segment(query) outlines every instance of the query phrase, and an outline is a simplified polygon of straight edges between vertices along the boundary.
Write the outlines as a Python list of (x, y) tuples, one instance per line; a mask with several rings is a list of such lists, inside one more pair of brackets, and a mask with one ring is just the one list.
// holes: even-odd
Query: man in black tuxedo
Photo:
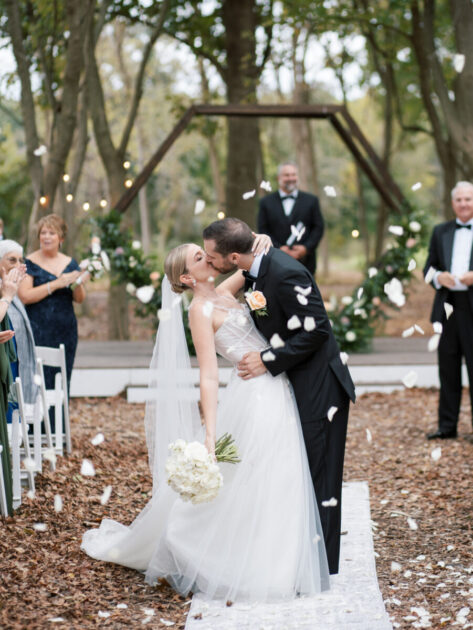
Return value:
[[(238, 367), (240, 376), (247, 380), (268, 371), (275, 376), (285, 371), (292, 384), (297, 403), (325, 540), (330, 573), (338, 573), (340, 542), (341, 506), (341, 492), (346, 434), (350, 399), (355, 402), (354, 386), (348, 369), (342, 361), (321, 296), (311, 273), (296, 260), (278, 249), (271, 248), (266, 255), (254, 256), (251, 251), (253, 236), (249, 226), (237, 219), (228, 218), (213, 223), (204, 230), (204, 244), (208, 261), (220, 272), (225, 273), (238, 268), (246, 271), (245, 290), (254, 289), (263, 293), (267, 303), (267, 316), (253, 314), (256, 326), (272, 344), (261, 353), (251, 352), (244, 356)], [(284, 343), (282, 347), (272, 338), (276, 333)]]
[(431, 317), (431, 322), (442, 322), (443, 328), (438, 347), (438, 356), (440, 387), (438, 415), (438, 430), (427, 435), (427, 439), (444, 439), (457, 437), (457, 428), (462, 392), (461, 368), (463, 356), (466, 363), (470, 387), (470, 398), (473, 415), (473, 184), (469, 182), (458, 182), (452, 191), (452, 206), (457, 219), (445, 222), (435, 227), (431, 238), (428, 256), (423, 275), (433, 274), (432, 283), (436, 291)]
[(313, 275), (316, 268), (316, 249), (323, 235), (324, 229), (324, 221), (320, 210), (318, 198), (314, 195), (298, 190), (298, 173), (297, 166), (289, 161), (278, 166), (278, 180), (279, 190), (264, 197), (260, 200), (258, 218), (258, 231), (270, 236), (275, 246), (301, 262)]

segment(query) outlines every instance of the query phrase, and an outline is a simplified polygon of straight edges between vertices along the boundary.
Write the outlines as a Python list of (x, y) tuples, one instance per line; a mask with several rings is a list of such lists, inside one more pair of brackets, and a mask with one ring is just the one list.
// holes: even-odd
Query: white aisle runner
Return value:
[(342, 538), (339, 575), (331, 577), (331, 590), (321, 595), (277, 603), (265, 604), (252, 604), (236, 603), (228, 608), (224, 602), (208, 600), (198, 594), (193, 598), (186, 625), (186, 630), (290, 630), (294, 629), (317, 630), (392, 630), (392, 625), (386, 612), (378, 586), (371, 529), (368, 485), (364, 482), (352, 482), (343, 485), (342, 516), (342, 532), (347, 532)]

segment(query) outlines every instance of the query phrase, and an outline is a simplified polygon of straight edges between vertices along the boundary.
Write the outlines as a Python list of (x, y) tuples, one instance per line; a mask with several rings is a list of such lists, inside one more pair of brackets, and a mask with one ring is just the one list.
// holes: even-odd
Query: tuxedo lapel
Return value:
[(455, 222), (452, 223), (444, 233), (442, 237), (442, 244), (445, 257), (444, 263), (445, 265), (445, 269), (449, 271), (451, 270), (452, 257), (453, 247), (453, 243), (455, 232)]

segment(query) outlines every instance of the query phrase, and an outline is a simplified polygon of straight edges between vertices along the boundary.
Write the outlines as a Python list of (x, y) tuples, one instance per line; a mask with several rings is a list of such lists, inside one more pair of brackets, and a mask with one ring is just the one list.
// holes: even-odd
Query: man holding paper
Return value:
[(323, 235), (324, 229), (324, 223), (320, 209), (318, 198), (314, 195), (298, 190), (298, 168), (293, 162), (286, 162), (279, 165), (278, 170), (278, 180), (279, 190), (264, 197), (260, 201), (258, 219), (258, 231), (270, 236), (275, 246), (300, 261), (313, 275), (316, 269), (316, 249)]

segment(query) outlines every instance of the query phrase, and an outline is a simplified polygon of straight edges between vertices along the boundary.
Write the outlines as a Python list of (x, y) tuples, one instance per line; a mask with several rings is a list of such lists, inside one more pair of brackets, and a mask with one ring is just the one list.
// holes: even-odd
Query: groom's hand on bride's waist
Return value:
[(238, 370), (238, 374), (242, 379), (247, 380), (260, 375), (264, 374), (267, 370), (262, 360), (259, 352), (253, 351), (245, 354), (241, 360), (237, 365)]

